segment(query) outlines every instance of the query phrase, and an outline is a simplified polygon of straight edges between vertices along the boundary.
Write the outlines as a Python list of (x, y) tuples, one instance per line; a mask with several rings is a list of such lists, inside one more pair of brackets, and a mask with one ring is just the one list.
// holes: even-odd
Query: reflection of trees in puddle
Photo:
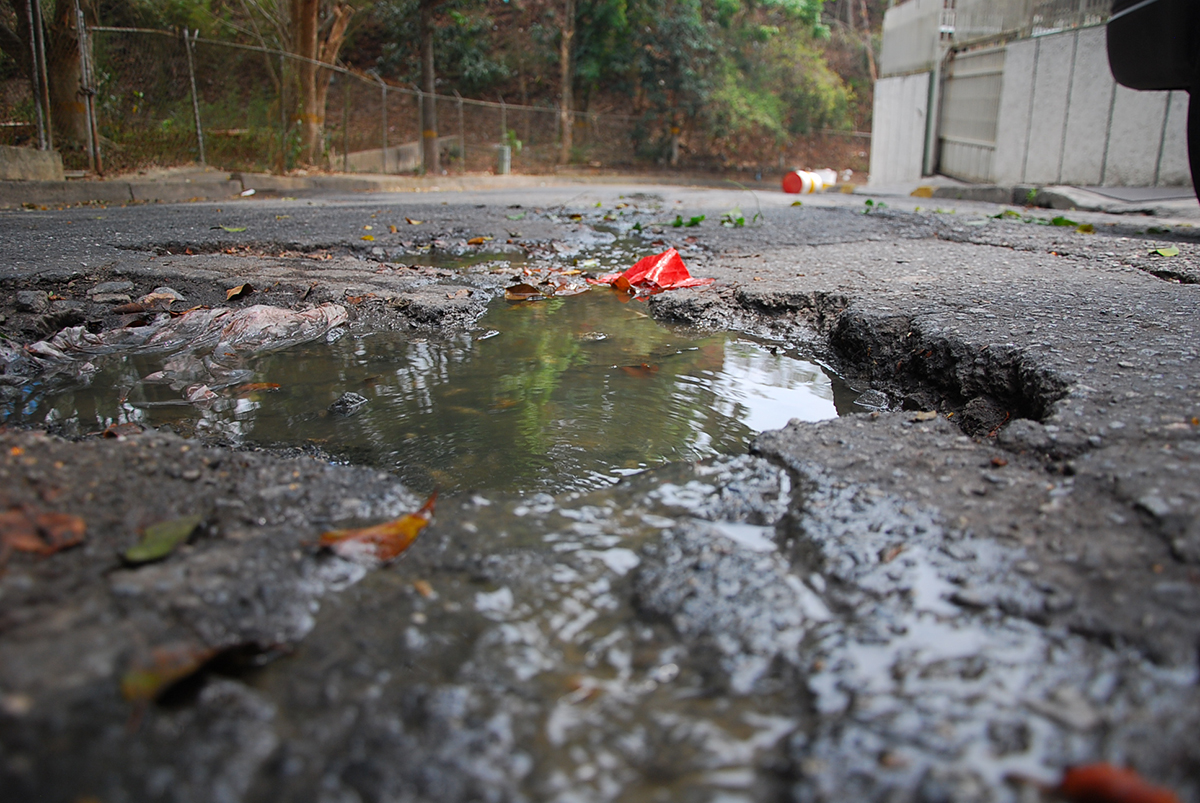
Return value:
[[(278, 384), (280, 389), (240, 393), (229, 386), (201, 405), (181, 404), (178, 383), (155, 384), (142, 381), (172, 360), (141, 355), (104, 358), (91, 386), (57, 394), (47, 401), (57, 421), (73, 420), (81, 433), (129, 420), (234, 442), (250, 439), (266, 444), (315, 443), (333, 453), (396, 471), (408, 483), (418, 487), (551, 490), (596, 487), (650, 465), (743, 452), (755, 429), (783, 425), (791, 416), (812, 419), (834, 416), (830, 381), (816, 366), (724, 334), (702, 335), (663, 326), (650, 318), (640, 303), (620, 305), (611, 293), (595, 291), (576, 297), (494, 307), (480, 322), (477, 333), (496, 329), (502, 336), (479, 338), (465, 332), (442, 339), (409, 338), (389, 332), (301, 346), (245, 359), (229, 367), (241, 381)], [(327, 414), (327, 407), (346, 391), (366, 396), (370, 402), (349, 418)], [(27, 420), (47, 419), (41, 410)]]

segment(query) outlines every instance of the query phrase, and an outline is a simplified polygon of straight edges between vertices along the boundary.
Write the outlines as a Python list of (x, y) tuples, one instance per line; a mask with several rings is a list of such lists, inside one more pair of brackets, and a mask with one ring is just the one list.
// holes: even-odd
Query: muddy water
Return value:
[[(151, 426), (169, 425), (185, 433), (237, 444), (315, 445), (338, 457), (390, 470), (415, 489), (538, 491), (597, 488), (652, 466), (744, 452), (755, 432), (784, 425), (790, 418), (821, 420), (853, 406), (854, 394), (822, 367), (782, 348), (727, 334), (703, 335), (664, 326), (649, 318), (645, 305), (603, 289), (576, 296), (518, 305), (498, 300), (474, 331), (443, 339), (415, 338), (397, 333), (349, 334), (251, 358), (239, 366), (215, 398), (196, 404), (183, 400), (184, 388), (144, 381), (170, 358), (146, 355), (109, 355), (96, 361), (98, 370), (87, 385), (33, 392), (7, 419), (50, 424), (67, 431), (88, 432), (128, 420)], [(367, 400), (349, 415), (330, 412), (331, 405), (349, 391)]]

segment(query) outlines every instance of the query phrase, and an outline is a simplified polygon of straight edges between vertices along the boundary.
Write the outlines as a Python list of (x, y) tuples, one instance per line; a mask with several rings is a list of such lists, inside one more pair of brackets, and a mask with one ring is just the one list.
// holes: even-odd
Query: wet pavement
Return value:
[[(726, 448), (651, 461), (617, 483), (571, 485), (576, 463), (555, 464), (567, 483), (466, 481), (442, 498), (433, 524), (394, 566), (368, 568), (313, 549), (322, 530), (392, 517), (420, 506), (418, 457), (358, 458), (298, 437), (238, 440), (143, 414), (133, 394), (68, 427), (0, 434), (4, 506), (81, 515), (89, 526), (84, 544), (46, 557), (13, 551), (0, 583), (0, 782), (18, 800), (574, 800), (1035, 801), (1067, 766), (1102, 761), (1129, 766), (1188, 800), (1200, 800), (1200, 496), (1199, 245), (1190, 226), (1150, 218), (1071, 214), (1095, 232), (998, 215), (984, 203), (916, 211), (917, 198), (869, 208), (856, 196), (794, 200), (768, 192), (593, 187), (0, 213), (0, 278), (7, 282), (3, 391), (8, 410), (27, 410), (32, 385), (77, 388), (88, 360), (17, 348), (73, 325), (97, 334), (158, 319), (119, 308), (166, 286), (195, 306), (344, 307), (343, 337), (294, 348), (354, 351), (388, 332), (406, 349), (503, 345), (487, 321), (510, 278), (559, 269), (607, 270), (623, 248), (678, 246), (692, 272), (718, 282), (626, 305), (701, 342), (734, 331), (760, 361), (801, 355), (846, 381), (841, 417), (743, 426)], [(204, 519), (189, 543), (158, 563), (130, 567), (117, 557), (147, 525), (191, 513)], [(127, 690), (131, 672), (184, 678), (151, 703)], [(613, 398), (646, 404), (631, 376), (604, 358)], [(139, 420), (162, 427), (103, 439), (87, 431)], [(290, 419), (331, 404), (327, 391), (290, 401)], [(341, 370), (348, 384), (379, 371), (345, 358)], [(605, 334), (646, 339), (630, 321)], [(189, 412), (185, 386), (162, 394)], [(719, 225), (736, 205), (748, 225)], [(556, 421), (570, 416), (569, 399), (556, 398)], [(291, 358), (268, 350), (254, 366)], [(217, 402), (237, 396), (215, 382)], [(469, 394), (461, 415), (485, 402)], [(606, 403), (584, 393), (580, 408)]]

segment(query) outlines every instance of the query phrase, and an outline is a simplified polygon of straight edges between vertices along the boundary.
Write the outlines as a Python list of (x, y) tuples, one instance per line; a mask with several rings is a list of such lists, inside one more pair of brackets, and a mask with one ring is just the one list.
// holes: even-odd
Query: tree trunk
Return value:
[(353, 12), (353, 8), (340, 1), (333, 6), (327, 19), (328, 30), (322, 35), (320, 13), (322, 0), (292, 0), (292, 45), (294, 55), (298, 57), (295, 66), (298, 78), (301, 133), (300, 162), (306, 165), (314, 165), (323, 156), (325, 111), (331, 72), (319, 65), (335, 63)]
[[(45, 17), (52, 0), (43, 0), (42, 7), (51, 119), (58, 137), (63, 143), (82, 144), (87, 142), (88, 126), (84, 99), (80, 93), (81, 63), (76, 30), (73, 0), (56, 0), (52, 16)], [(13, 0), (11, 4), (16, 24), (15, 30), (0, 25), (0, 49), (17, 64), (27, 78), (31, 64), (30, 30), (27, 22), (30, 0)]]
[(561, 101), (560, 106), (561, 140), (560, 163), (565, 164), (570, 163), (573, 139), (572, 88), (573, 78), (572, 49), (575, 30), (575, 0), (565, 0), (565, 5), (560, 44)]
[(319, 0), (292, 0), (292, 29), (293, 51), (298, 58), (294, 65), (299, 89), (300, 145), (299, 161), (305, 165), (313, 165), (322, 139), (324, 116), (324, 109), (317, 106), (317, 85), (318, 27), (320, 4)]
[(437, 138), (436, 84), (434, 62), (433, 22), (432, 17), (436, 0), (422, 0), (419, 9), (419, 18), (421, 50), (421, 75), (423, 93), (422, 120), (423, 163), (426, 174), (440, 175), (439, 152)]
[(860, 0), (860, 5), (863, 27), (863, 37), (868, 64), (870, 78), (873, 86), (878, 80), (878, 73), (873, 51), (873, 45), (871, 29), (866, 0)]

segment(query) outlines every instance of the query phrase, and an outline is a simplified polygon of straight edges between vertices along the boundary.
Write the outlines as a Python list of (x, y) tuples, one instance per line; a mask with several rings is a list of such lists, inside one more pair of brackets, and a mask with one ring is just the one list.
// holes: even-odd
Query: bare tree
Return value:
[(262, 47), (281, 50), (293, 56), (291, 69), (277, 69), (269, 57), (266, 63), (282, 102), (286, 103), (289, 83), (297, 87), (296, 111), (300, 128), (300, 163), (311, 165), (321, 159), (327, 94), (332, 72), (321, 65), (335, 65), (357, 7), (348, 0), (239, 0), (243, 18), (228, 23), (241, 33), (252, 36)]

